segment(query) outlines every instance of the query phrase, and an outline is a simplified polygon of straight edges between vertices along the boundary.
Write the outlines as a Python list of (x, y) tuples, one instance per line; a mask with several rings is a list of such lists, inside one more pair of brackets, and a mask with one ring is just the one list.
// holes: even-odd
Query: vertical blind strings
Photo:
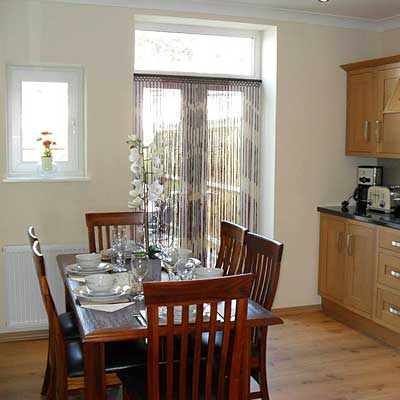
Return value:
[(135, 77), (135, 132), (141, 136), (146, 144), (154, 140), (161, 155), (166, 177), (164, 183), (165, 201), (159, 209), (158, 222), (162, 234), (158, 239), (164, 241), (164, 245), (174, 242), (179, 246), (192, 248), (196, 256), (211, 265), (215, 264), (216, 254), (219, 246), (220, 222), (224, 219), (244, 225), (253, 231), (257, 231), (259, 196), (259, 181), (260, 93), (259, 83), (252, 83), (248, 81), (207, 81), (184, 79), (166, 79), (154, 76)]

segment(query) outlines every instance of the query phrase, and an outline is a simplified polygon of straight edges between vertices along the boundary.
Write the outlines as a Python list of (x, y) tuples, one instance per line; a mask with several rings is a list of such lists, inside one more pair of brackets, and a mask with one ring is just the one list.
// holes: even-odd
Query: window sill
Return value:
[(91, 178), (87, 176), (81, 177), (72, 177), (64, 176), (66, 177), (61, 176), (55, 177), (37, 177), (31, 176), (33, 177), (8, 177), (3, 179), (3, 183), (32, 183), (37, 182), (41, 183), (46, 182), (84, 182), (89, 181), (92, 179)]

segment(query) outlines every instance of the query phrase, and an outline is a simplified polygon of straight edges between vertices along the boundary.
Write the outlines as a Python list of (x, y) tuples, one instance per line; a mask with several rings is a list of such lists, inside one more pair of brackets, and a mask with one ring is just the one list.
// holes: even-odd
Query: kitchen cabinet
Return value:
[(374, 226), (360, 223), (347, 222), (345, 274), (345, 296), (344, 300), (345, 304), (356, 312), (363, 313), (370, 316), (372, 314), (373, 296), (373, 290), (376, 250), (376, 230)]
[(320, 294), (342, 304), (344, 296), (344, 278), (345, 256), (345, 248), (346, 224), (344, 219), (321, 215), (320, 245), (320, 267), (319, 284)]
[(385, 158), (400, 158), (400, 55), (379, 59), (371, 60), (341, 66), (347, 73), (347, 112), (346, 155)]
[(334, 318), (400, 349), (400, 223), (397, 229), (381, 225), (387, 222), (393, 224), (397, 223), (395, 218), (389, 222), (371, 218), (360, 220), (358, 214), (339, 212), (340, 208), (320, 207), (320, 245), (319, 268), (319, 293), (322, 298), (322, 307), (324, 312)]
[(350, 153), (365, 153), (366, 155), (373, 154), (375, 150), (375, 142), (372, 136), (372, 131), (375, 118), (375, 108), (374, 104), (375, 94), (374, 85), (375, 81), (373, 72), (362, 72), (351, 74), (348, 79), (348, 99), (347, 122), (347, 151)]
[(372, 308), (373, 287), (375, 264), (375, 243), (376, 227), (356, 222), (350, 222), (345, 219), (322, 214), (320, 230), (320, 263), (319, 290), (321, 295), (333, 301), (346, 306), (363, 315), (372, 315)]

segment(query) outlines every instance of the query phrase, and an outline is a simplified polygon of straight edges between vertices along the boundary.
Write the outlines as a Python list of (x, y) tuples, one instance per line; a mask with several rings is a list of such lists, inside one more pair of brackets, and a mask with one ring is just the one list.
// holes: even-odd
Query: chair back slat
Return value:
[[(160, 376), (159, 359), (160, 339), (166, 337), (167, 356), (165, 365), (166, 395), (167, 400), (192, 398), (194, 400), (199, 399), (200, 385), (205, 388), (205, 400), (210, 399), (220, 393), (218, 399), (228, 398), (234, 400), (238, 398), (245, 324), (247, 317), (247, 304), (253, 282), (253, 274), (247, 274), (207, 280), (206, 286), (204, 281), (160, 282), (144, 282), (145, 303), (147, 307), (148, 323), (148, 398), (156, 400), (160, 398)], [(216, 336), (218, 331), (222, 331), (222, 350), (220, 357), (214, 357)], [(202, 332), (208, 332), (208, 349), (204, 360), (201, 356)], [(173, 363), (174, 351), (174, 342), (179, 352), (179, 364)], [(159, 307), (166, 307), (166, 318), (159, 318)], [(233, 299), (236, 305), (234, 319), (231, 320)], [(218, 365), (217, 381), (213, 382), (213, 372)], [(225, 307), (223, 312), (224, 318), (221, 318), (218, 311), (221, 306)], [(189, 346), (189, 340), (194, 340), (194, 346)], [(173, 340), (179, 336), (179, 342)], [(195, 307), (196, 311), (195, 317), (193, 311)]]
[(275, 296), (279, 279), (281, 261), (283, 250), (283, 244), (277, 241), (253, 233), (247, 232), (245, 240), (245, 247), (244, 270), (245, 272), (254, 274), (254, 282), (251, 294), (251, 299), (258, 303), (268, 310), (271, 309)]
[(226, 221), (221, 221), (221, 242), (216, 264), (216, 268), (223, 268), (224, 272), (224, 275), (234, 275), (241, 272), (242, 261), (244, 240), (247, 229), (239, 225)]
[(143, 242), (143, 231), (144, 215), (142, 211), (134, 211), (130, 212), (117, 212), (95, 213), (86, 213), (86, 223), (88, 230), (89, 252), (98, 252), (106, 248), (110, 248), (112, 244), (112, 233), (119, 227), (125, 227), (128, 239), (137, 242)]

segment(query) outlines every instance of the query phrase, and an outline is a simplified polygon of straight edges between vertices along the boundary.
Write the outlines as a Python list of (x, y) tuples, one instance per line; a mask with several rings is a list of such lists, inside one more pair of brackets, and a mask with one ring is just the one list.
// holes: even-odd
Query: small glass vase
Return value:
[(53, 158), (52, 156), (48, 157), (43, 157), (45, 156), (41, 157), (41, 164), (42, 170), (48, 172), (53, 170)]

